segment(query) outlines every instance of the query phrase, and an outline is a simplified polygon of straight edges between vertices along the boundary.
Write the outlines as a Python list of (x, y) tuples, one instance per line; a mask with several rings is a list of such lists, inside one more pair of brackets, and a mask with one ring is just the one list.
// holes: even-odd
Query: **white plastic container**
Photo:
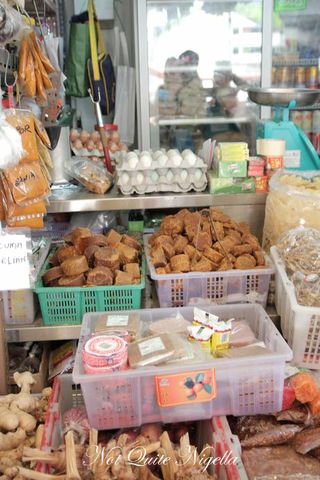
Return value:
[(276, 295), (275, 302), (277, 310), (281, 318), (281, 326), (282, 332), (293, 352), (293, 360), (296, 365), (301, 367), (313, 369), (320, 369), (320, 307), (303, 306), (298, 303), (296, 298), (294, 285), (289, 279), (286, 273), (285, 264), (282, 260), (275, 246), (271, 248), (271, 256), (275, 265)]
[(266, 256), (267, 267), (248, 270), (232, 270), (220, 272), (198, 272), (171, 274), (157, 274), (150, 257), (149, 239), (151, 235), (144, 235), (144, 245), (150, 276), (155, 282), (160, 307), (178, 307), (190, 305), (205, 304), (210, 303), (214, 305), (232, 303), (257, 303), (266, 306), (271, 275), (275, 272), (269, 258)]
[[(38, 307), (38, 300), (32, 289), (23, 289), (25, 290), (6, 291), (0, 292), (3, 299), (4, 318), (6, 324), (30, 324), (34, 322)], [(46, 244), (39, 253), (39, 256), (35, 266), (34, 278), (37, 278), (39, 272), (48, 255), (51, 243), (49, 239)]]
[[(224, 320), (231, 318), (246, 319), (257, 338), (265, 343), (274, 354), (267, 354), (256, 358), (248, 357), (235, 360), (227, 359), (213, 359), (209, 361), (187, 362), (179, 364), (131, 369), (115, 373), (90, 375), (84, 373), (82, 355), (84, 344), (93, 332), (99, 313), (91, 313), (84, 315), (73, 373), (74, 383), (80, 384), (91, 426), (100, 430), (136, 426), (146, 423), (161, 421), (165, 423), (205, 419), (209, 419), (214, 415), (222, 415), (226, 414), (241, 415), (269, 413), (280, 410), (282, 403), (285, 363), (293, 357), (290, 349), (264, 310), (260, 305), (237, 304), (232, 306), (206, 307), (206, 311), (214, 313)], [(171, 375), (183, 375), (179, 380), (181, 386), (188, 377), (214, 369), (216, 375), (217, 397), (207, 402), (195, 403), (192, 399), (182, 405), (159, 407), (156, 388), (157, 377), (165, 375), (164, 381), (173, 381)], [(160, 309), (138, 310), (126, 313), (138, 313), (146, 332), (151, 321), (174, 316), (179, 312), (189, 321), (193, 321), (193, 308), (187, 307), (176, 309)]]

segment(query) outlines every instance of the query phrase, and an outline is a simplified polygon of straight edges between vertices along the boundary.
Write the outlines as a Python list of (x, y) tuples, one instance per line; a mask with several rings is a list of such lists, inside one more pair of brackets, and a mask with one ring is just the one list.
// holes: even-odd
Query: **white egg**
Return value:
[(182, 170), (181, 170), (180, 174), (180, 178), (182, 182), (185, 182), (188, 177), (188, 171), (184, 169)]
[(121, 182), (123, 185), (127, 185), (129, 183), (130, 179), (130, 177), (128, 173), (124, 172), (123, 174), (122, 172), (121, 178)]
[(175, 154), (170, 157), (170, 161), (172, 162), (175, 167), (176, 167), (180, 166), (183, 159), (182, 158), (180, 154)]
[(135, 169), (138, 164), (138, 158), (136, 157), (130, 157), (132, 158), (128, 159), (128, 163), (131, 170)]
[(156, 161), (162, 154), (163, 156), (163, 152), (161, 150), (156, 150), (158, 151), (154, 152), (153, 157)]
[(197, 160), (196, 155), (191, 152), (189, 153), (184, 156), (184, 160), (191, 166), (195, 165), (196, 161)]
[(127, 157), (128, 159), (133, 158), (137, 158), (137, 154), (134, 152), (129, 152), (127, 155)]
[(142, 156), (141, 154), (140, 161), (141, 165), (146, 168), (150, 168), (152, 162), (152, 158), (151, 158), (150, 154), (143, 154)]
[(157, 172), (156, 171), (152, 171), (150, 177), (152, 182), (154, 183), (158, 183), (159, 179), (159, 176)]
[(196, 169), (194, 172), (194, 177), (198, 182), (201, 179), (202, 175), (202, 170), (200, 169)]
[(169, 183), (171, 183), (174, 177), (174, 176), (171, 170), (168, 170), (167, 174), (166, 175), (166, 181)]
[(150, 155), (150, 151), (142, 151), (140, 155), (140, 156), (145, 155)]
[(168, 158), (166, 155), (162, 154), (162, 155), (158, 157), (157, 161), (160, 168), (165, 166), (167, 164)]
[(189, 149), (186, 149), (182, 151), (182, 156), (184, 159), (186, 155), (190, 153), (194, 153)]
[(167, 153), (168, 157), (175, 155), (178, 153), (179, 153), (177, 149), (169, 149)]
[(145, 181), (145, 177), (142, 172), (138, 172), (136, 175), (136, 183), (137, 185), (141, 185)]

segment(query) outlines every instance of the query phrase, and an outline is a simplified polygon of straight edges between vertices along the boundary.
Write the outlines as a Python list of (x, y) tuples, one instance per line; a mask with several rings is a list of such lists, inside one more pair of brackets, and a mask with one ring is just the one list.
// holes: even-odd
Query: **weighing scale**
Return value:
[(286, 141), (286, 153), (285, 164), (286, 168), (291, 168), (303, 170), (315, 170), (320, 169), (320, 160), (318, 154), (304, 131), (293, 122), (289, 120), (289, 110), (298, 107), (308, 107), (320, 101), (320, 90), (310, 89), (278, 88), (248, 88), (246, 90), (251, 101), (259, 105), (274, 107), (275, 111), (274, 119), (269, 121), (261, 121), (257, 122), (257, 138), (282, 139)]

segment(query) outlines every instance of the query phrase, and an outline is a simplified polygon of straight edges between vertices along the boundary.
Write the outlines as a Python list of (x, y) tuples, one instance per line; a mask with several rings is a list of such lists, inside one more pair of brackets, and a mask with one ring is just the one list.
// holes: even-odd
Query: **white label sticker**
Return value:
[(27, 252), (27, 238), (23, 235), (0, 235), (0, 291), (26, 289), (30, 288), (30, 279), (29, 275), (30, 269)]
[(129, 316), (127, 315), (108, 315), (107, 321), (106, 322), (106, 326), (127, 326), (128, 324)]
[(299, 150), (286, 150), (285, 154), (284, 155), (284, 164), (285, 168), (300, 168), (301, 162), (301, 151)]
[(144, 356), (150, 354), (154, 352), (165, 350), (165, 347), (160, 337), (157, 337), (152, 339), (143, 342), (139, 344), (139, 349), (142, 356)]

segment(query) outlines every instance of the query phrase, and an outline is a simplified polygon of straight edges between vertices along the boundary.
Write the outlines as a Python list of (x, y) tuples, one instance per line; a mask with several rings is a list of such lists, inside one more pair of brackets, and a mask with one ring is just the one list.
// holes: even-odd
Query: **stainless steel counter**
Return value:
[(104, 195), (93, 194), (84, 189), (58, 189), (54, 190), (49, 199), (50, 203), (48, 210), (49, 213), (60, 212), (74, 212), (135, 209), (162, 209), (175, 208), (216, 206), (265, 205), (266, 198), (266, 194), (232, 194), (212, 195), (206, 191), (199, 193), (194, 192), (177, 194), (173, 193), (153, 194), (125, 196), (118, 192), (117, 187), (113, 187), (111, 191)]

